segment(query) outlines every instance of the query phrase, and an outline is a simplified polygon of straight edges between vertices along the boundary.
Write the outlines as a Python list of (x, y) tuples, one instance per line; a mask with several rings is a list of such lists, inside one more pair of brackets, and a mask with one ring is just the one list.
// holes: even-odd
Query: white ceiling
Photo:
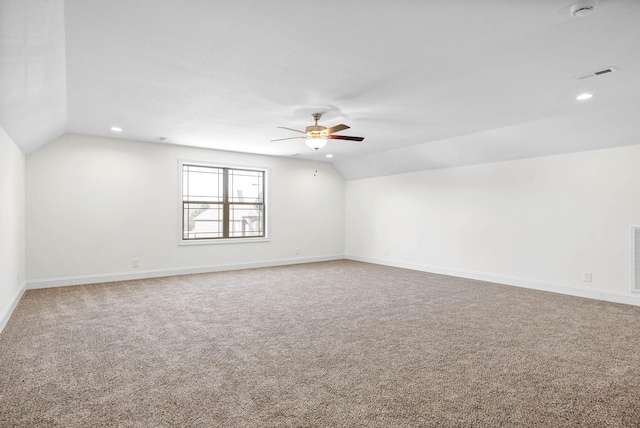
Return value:
[[(581, 1), (596, 6), (593, 14), (579, 19), (570, 15), (571, 2), (555, 0), (379, 0), (273, 1), (147, 0), (0, 0), (0, 125), (27, 154), (66, 132), (148, 141), (166, 136), (166, 143), (310, 159), (315, 155), (301, 139), (278, 142), (268, 140), (296, 135), (275, 126), (303, 129), (312, 123), (311, 113), (326, 112), (320, 123), (329, 127), (343, 122), (352, 128), (340, 134), (366, 137), (363, 143), (332, 141), (316, 155), (333, 154), (332, 164), (348, 179), (634, 144), (640, 133), (640, 0)], [(580, 81), (573, 77), (609, 66), (617, 67), (614, 73)], [(574, 97), (585, 90), (595, 94), (590, 101), (578, 102)], [(110, 128), (114, 125), (125, 129), (116, 135)]]

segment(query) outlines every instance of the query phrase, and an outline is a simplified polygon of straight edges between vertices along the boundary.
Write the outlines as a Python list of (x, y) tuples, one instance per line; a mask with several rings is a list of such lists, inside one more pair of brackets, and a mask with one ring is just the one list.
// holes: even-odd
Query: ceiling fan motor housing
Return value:
[(307, 135), (313, 138), (320, 138), (323, 136), (326, 138), (327, 133), (326, 132), (327, 127), (314, 125), (312, 126), (307, 126), (305, 131)]

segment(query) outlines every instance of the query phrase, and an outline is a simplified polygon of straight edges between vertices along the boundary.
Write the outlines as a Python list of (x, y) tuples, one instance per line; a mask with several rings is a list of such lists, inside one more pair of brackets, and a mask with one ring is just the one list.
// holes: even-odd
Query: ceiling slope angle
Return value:
[[(348, 159), (336, 159), (333, 164), (347, 180), (416, 171), (510, 160), (636, 144), (640, 126), (636, 118), (640, 112), (640, 58), (635, 52), (634, 42), (640, 39), (640, 27), (633, 23), (640, 21), (640, 2), (609, 2), (604, 10), (596, 10), (587, 17), (568, 19), (540, 30), (497, 43), (505, 53), (490, 64), (478, 57), (472, 73), (479, 76), (475, 83), (486, 86), (484, 90), (471, 90), (467, 99), (457, 104), (440, 96), (435, 97), (441, 104), (439, 108), (457, 108), (462, 130), (468, 119), (487, 114), (478, 109), (470, 109), (469, 105), (485, 103), (490, 116), (481, 120), (486, 125), (493, 121), (492, 126), (467, 129), (457, 135), (453, 131), (439, 139), (427, 139), (423, 142)], [(578, 95), (585, 93), (596, 94), (587, 102), (576, 101)], [(479, 55), (485, 55), (491, 49), (478, 50)], [(511, 66), (504, 61), (514, 61)], [(474, 58), (470, 51), (467, 58)]]
[[(315, 3), (251, 0), (221, 4), (189, 0), (157, 0), (151, 8), (147, 0), (114, 0), (103, 2), (27, 0), (20, 2), (0, 0), (2, 11), (0, 124), (26, 153), (66, 132), (159, 143), (183, 145), (287, 157), (298, 154), (297, 159), (313, 159), (314, 151), (295, 140), (273, 143), (269, 141), (290, 136), (276, 126), (305, 130), (311, 114), (322, 112), (322, 126), (350, 125), (349, 135), (367, 136), (364, 144), (347, 144), (330, 138), (322, 149), (344, 177), (355, 178), (429, 168), (439, 168), (628, 144), (626, 136), (615, 139), (583, 138), (575, 129), (591, 128), (593, 136), (636, 132), (634, 121), (623, 122), (610, 116), (628, 118), (640, 111), (640, 56), (636, 55), (640, 31), (640, 2), (629, 0), (580, 1), (579, 6), (593, 6), (591, 13), (576, 18), (571, 5), (552, 0), (525, 2), (484, 1), (480, 2), (377, 2), (328, 0), (327, 7), (339, 6), (341, 13), (324, 22), (321, 34), (308, 30), (308, 17), (318, 12)], [(616, 71), (590, 78), (575, 78), (610, 66)], [(594, 94), (589, 101), (576, 102), (576, 96), (585, 92)]]
[(64, 0), (38, 1), (31, 0), (17, 1), (0, 0), (0, 126), (26, 155), (65, 133), (67, 124), (66, 97), (64, 12)]

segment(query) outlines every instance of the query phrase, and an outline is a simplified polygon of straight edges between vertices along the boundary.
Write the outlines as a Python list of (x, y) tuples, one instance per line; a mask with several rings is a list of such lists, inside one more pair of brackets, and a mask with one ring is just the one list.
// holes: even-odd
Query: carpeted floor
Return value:
[(338, 261), (282, 267), (27, 291), (0, 337), (0, 427), (239, 427), (286, 426), (575, 427), (640, 427), (640, 308), (350, 261)]

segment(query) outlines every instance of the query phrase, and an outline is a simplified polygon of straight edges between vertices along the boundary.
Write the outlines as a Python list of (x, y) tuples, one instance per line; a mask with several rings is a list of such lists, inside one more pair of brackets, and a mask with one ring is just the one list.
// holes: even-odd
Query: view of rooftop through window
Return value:
[(182, 168), (183, 240), (195, 240), (229, 238), (265, 237), (265, 214), (264, 192), (265, 170), (241, 169), (202, 165), (184, 164)]

